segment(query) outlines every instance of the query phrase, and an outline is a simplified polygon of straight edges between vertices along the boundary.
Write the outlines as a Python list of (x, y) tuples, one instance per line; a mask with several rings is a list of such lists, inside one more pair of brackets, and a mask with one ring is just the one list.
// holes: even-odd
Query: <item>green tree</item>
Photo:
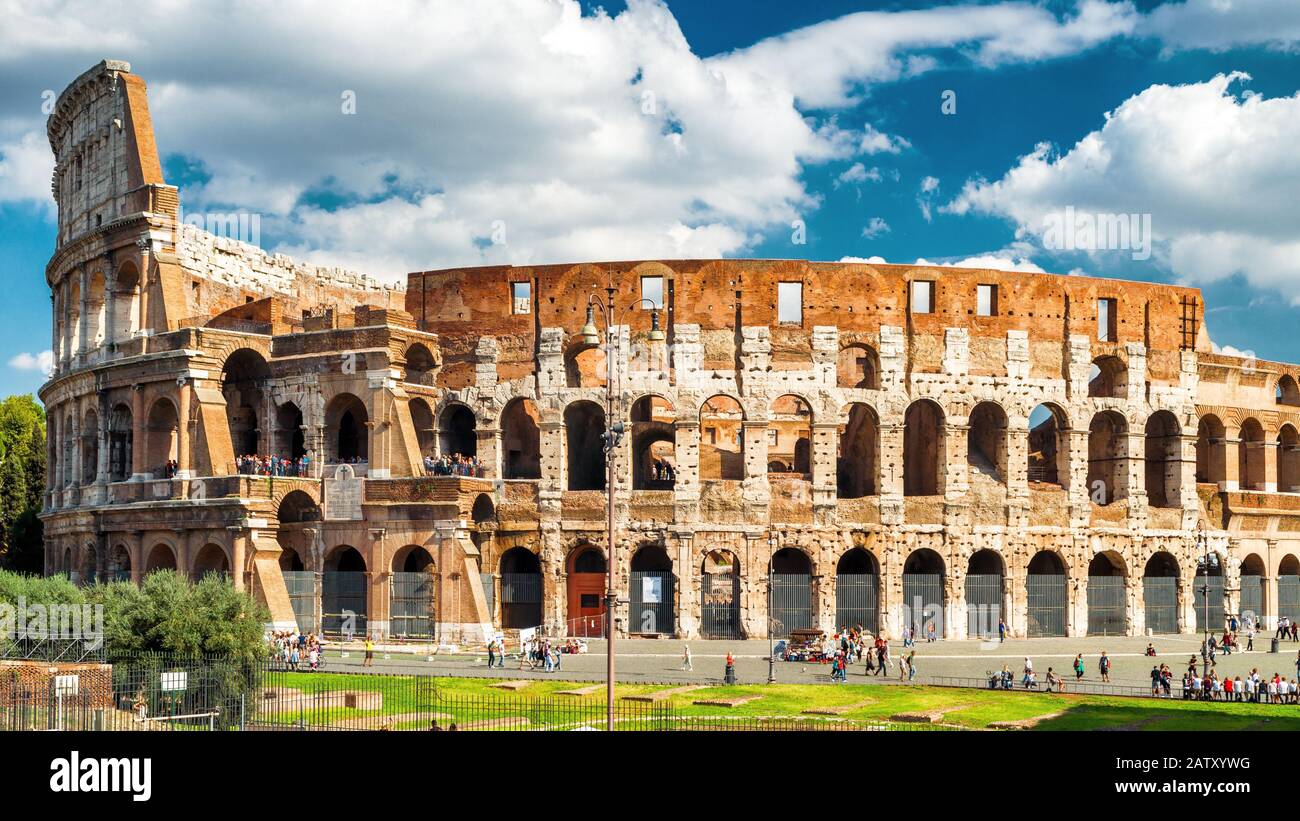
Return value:
[(46, 458), (46, 434), (44, 409), (31, 395), (9, 396), (0, 403), (0, 567), (39, 573), (43, 565), (42, 527), (38, 515), (42, 507), (45, 488)]

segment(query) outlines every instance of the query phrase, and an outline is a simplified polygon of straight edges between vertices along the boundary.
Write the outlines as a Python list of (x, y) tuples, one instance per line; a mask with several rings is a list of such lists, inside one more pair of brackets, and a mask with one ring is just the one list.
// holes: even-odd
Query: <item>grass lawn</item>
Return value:
[[(735, 716), (886, 723), (899, 713), (942, 713), (941, 724), (980, 730), (995, 722), (1041, 718), (1032, 730), (1082, 730), (1112, 728), (1178, 730), (1300, 730), (1300, 707), (1154, 700), (1105, 696), (1011, 692), (900, 685), (777, 684), (704, 687), (674, 694), (654, 704), (620, 701), (620, 710), (639, 716), (669, 712), (676, 717)], [(598, 722), (604, 716), (603, 689), (588, 696), (559, 696), (558, 691), (592, 686), (590, 682), (535, 680), (515, 692), (493, 688), (491, 679), (320, 673), (280, 673), (269, 683), (320, 699), (335, 691), (382, 694), (382, 708), (370, 709), (341, 706), (334, 702), (317, 709), (307, 708), (309, 724), (373, 728), (386, 723), (394, 729), (424, 727), (429, 713), (443, 716), (439, 723), (480, 721), (512, 715), (532, 728), (572, 726)], [(626, 685), (617, 686), (618, 698), (671, 689), (664, 685)], [(697, 699), (733, 699), (757, 697), (732, 707), (694, 704)], [(300, 716), (289, 711), (261, 716), (270, 723), (295, 723)], [(841, 708), (834, 716), (805, 716), (802, 711), (814, 708)]]

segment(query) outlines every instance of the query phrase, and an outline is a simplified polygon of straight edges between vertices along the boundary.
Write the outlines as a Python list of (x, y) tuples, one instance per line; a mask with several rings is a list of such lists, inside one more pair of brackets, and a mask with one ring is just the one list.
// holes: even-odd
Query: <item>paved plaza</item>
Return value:
[[(1018, 681), (1024, 658), (1030, 656), (1041, 681), (1049, 665), (1073, 681), (1070, 670), (1074, 656), (1082, 651), (1086, 665), (1085, 682), (1100, 683), (1096, 660), (1103, 649), (1112, 660), (1111, 683), (1146, 687), (1153, 663), (1166, 663), (1174, 670), (1176, 686), (1191, 656), (1199, 653), (1200, 636), (1172, 635), (1168, 636), (1009, 639), (1005, 642), (951, 641), (922, 642), (916, 647), (918, 679), (922, 683), (932, 677), (982, 677), (1009, 664)], [(715, 682), (721, 679), (726, 653), (734, 653), (739, 683), (764, 683), (768, 674), (768, 641), (749, 641), (621, 639), (616, 644), (618, 680), (628, 683), (674, 683)], [(562, 656), (562, 669), (558, 674), (520, 668), (518, 657), (509, 657), (504, 668), (488, 669), (485, 652), (443, 652), (430, 656), (425, 651), (377, 652), (375, 664), (367, 672), (510, 678), (558, 678), (568, 680), (603, 680), (605, 670), (604, 641), (588, 639), (589, 653)], [(1268, 653), (1269, 637), (1259, 637), (1254, 652), (1217, 656), (1218, 675), (1244, 675), (1255, 667), (1268, 676), (1275, 672), (1294, 677), (1300, 643), (1283, 641), (1277, 654)], [(775, 665), (776, 680), (785, 683), (829, 682), (829, 665), (778, 661)], [(328, 652), (328, 668), (333, 671), (362, 672), (363, 653), (356, 649)], [(898, 682), (897, 664), (891, 677), (866, 677), (863, 664), (850, 667), (850, 682)], [(682, 671), (682, 650), (687, 643), (691, 648), (694, 671)], [(1148, 642), (1153, 643), (1158, 654), (1154, 660), (1143, 656)], [(890, 644), (895, 660), (903, 649), (900, 642)]]

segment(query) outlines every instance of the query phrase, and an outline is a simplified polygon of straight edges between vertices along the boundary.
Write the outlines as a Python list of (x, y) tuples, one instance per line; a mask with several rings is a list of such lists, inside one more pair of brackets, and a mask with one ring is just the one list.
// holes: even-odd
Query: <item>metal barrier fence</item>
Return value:
[[(1208, 628), (1212, 633), (1222, 631), (1225, 625), (1224, 602), (1224, 578), (1220, 576), (1211, 576), (1197, 575), (1194, 579), (1194, 607), (1197, 630), (1202, 633)], [(1208, 586), (1209, 595), (1208, 608), (1204, 588)]]
[(1000, 574), (967, 574), (964, 585), (967, 608), (967, 632), (969, 637), (983, 637), (988, 638), (997, 636), (1004, 591), (1004, 577)]
[(866, 632), (873, 634), (877, 633), (878, 617), (878, 576), (874, 574), (837, 574), (835, 579), (836, 587), (836, 626), (852, 628), (860, 624)]
[(672, 571), (633, 571), (630, 575), (630, 601), (628, 629), (633, 633), (648, 634), (673, 634), (675, 622), (674, 579)]
[(502, 626), (506, 628), (526, 628), (538, 625), (542, 622), (542, 577), (540, 573), (501, 573), (501, 604)]
[(358, 571), (327, 571), (321, 574), (321, 600), (323, 632), (332, 635), (344, 634), (365, 635), (367, 622), (367, 573)]
[(944, 603), (943, 576), (939, 574), (903, 572), (903, 604), (909, 610), (906, 619), (916, 631), (916, 638), (923, 641), (930, 624), (934, 625), (936, 635), (942, 637), (944, 633)]
[(1202, 691), (1193, 691), (1199, 695), (1194, 699), (1183, 692), (1181, 680), (1173, 680), (1168, 696), (1161, 689), (1158, 694), (1153, 694), (1150, 687), (1073, 680), (1071, 672), (1066, 673), (1063, 690), (1048, 690), (1041, 677), (1036, 688), (1025, 688), (1020, 677), (1015, 677), (1010, 688), (993, 685), (994, 675), (991, 671), (984, 678), (937, 676), (927, 677), (924, 682), (928, 685), (968, 689), (981, 689), (1005, 692), (1036, 693), (1058, 693), (1152, 699), (1171, 701), (1195, 700), (1210, 703), (1249, 703), (1274, 706), (1297, 706), (1292, 702), (1269, 702), (1266, 695), (1249, 701), (1235, 698), (1230, 699), (1220, 692), (1220, 698), (1205, 698)]
[(1028, 636), (1037, 637), (1065, 636), (1067, 602), (1066, 579), (1065, 575), (1029, 573), (1026, 577)]
[(701, 632), (703, 638), (714, 639), (741, 639), (740, 606), (740, 590), (739, 575), (732, 573), (719, 574), (704, 573), (702, 577)]
[(1177, 632), (1178, 623), (1177, 604), (1178, 579), (1174, 577), (1161, 577), (1145, 576), (1143, 580), (1143, 590), (1146, 627), (1151, 629), (1155, 634), (1172, 634)]
[(433, 635), (434, 577), (428, 572), (394, 572), (390, 577), (390, 631), (393, 636), (401, 638), (413, 637), (426, 638)]
[(1087, 594), (1088, 613), (1087, 632), (1088, 636), (1108, 636), (1125, 635), (1127, 626), (1126, 613), (1126, 579), (1122, 576), (1104, 576), (1090, 575), (1088, 579)]
[(1277, 580), (1278, 598), (1277, 617), (1285, 616), (1293, 621), (1300, 620), (1300, 576), (1290, 575), (1279, 575)]
[(316, 601), (317, 573), (310, 571), (282, 571), (297, 626), (302, 633), (309, 634), (318, 632)]

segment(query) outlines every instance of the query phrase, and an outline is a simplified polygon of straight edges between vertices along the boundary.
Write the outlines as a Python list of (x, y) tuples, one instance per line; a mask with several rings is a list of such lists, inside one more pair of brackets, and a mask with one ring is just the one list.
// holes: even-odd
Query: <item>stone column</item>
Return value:
[(88, 320), (89, 304), (87, 297), (89, 278), (89, 272), (87, 267), (83, 266), (78, 273), (80, 284), (80, 297), (79, 307), (80, 313), (77, 332), (78, 340), (77, 348), (75, 352), (76, 360), (79, 365), (84, 365), (87, 361), (90, 348), (88, 333), (89, 324)]
[(477, 454), (480, 464), (484, 467), (485, 478), (497, 479), (503, 476), (501, 453), (502, 431), (498, 426), (489, 428), (476, 428), (477, 443), (476, 441)]
[(1224, 455), (1224, 475), (1223, 490), (1228, 492), (1240, 490), (1245, 477), (1240, 476), (1240, 449), (1246, 446), (1240, 439), (1240, 429), (1236, 427), (1229, 427), (1225, 422)]
[(1278, 473), (1278, 449), (1276, 441), (1269, 441), (1267, 437), (1262, 447), (1264, 462), (1264, 492), (1275, 492), (1279, 489), (1277, 485)]
[(132, 450), (131, 455), (132, 481), (142, 481), (147, 479), (145, 462), (147, 443), (146, 431), (148, 426), (145, 414), (143, 385), (137, 384), (132, 386)]
[(880, 438), (878, 469), (879, 473), (880, 513), (881, 524), (896, 526), (904, 523), (904, 485), (903, 480), (904, 426), (900, 424), (886, 424), (882, 421), (879, 434)]
[(693, 538), (691, 534), (680, 533), (676, 534), (677, 548), (676, 552), (677, 586), (676, 630), (678, 639), (698, 639), (702, 614), (700, 606), (701, 600), (701, 571), (693, 557)]
[(178, 427), (177, 466), (176, 479), (187, 479), (192, 477), (191, 452), (190, 408), (191, 404), (192, 383), (188, 378), (182, 377), (178, 390)]
[(830, 523), (834, 519), (837, 503), (838, 419), (829, 421), (815, 422), (812, 427), (812, 484), (814, 520), (819, 523)]

